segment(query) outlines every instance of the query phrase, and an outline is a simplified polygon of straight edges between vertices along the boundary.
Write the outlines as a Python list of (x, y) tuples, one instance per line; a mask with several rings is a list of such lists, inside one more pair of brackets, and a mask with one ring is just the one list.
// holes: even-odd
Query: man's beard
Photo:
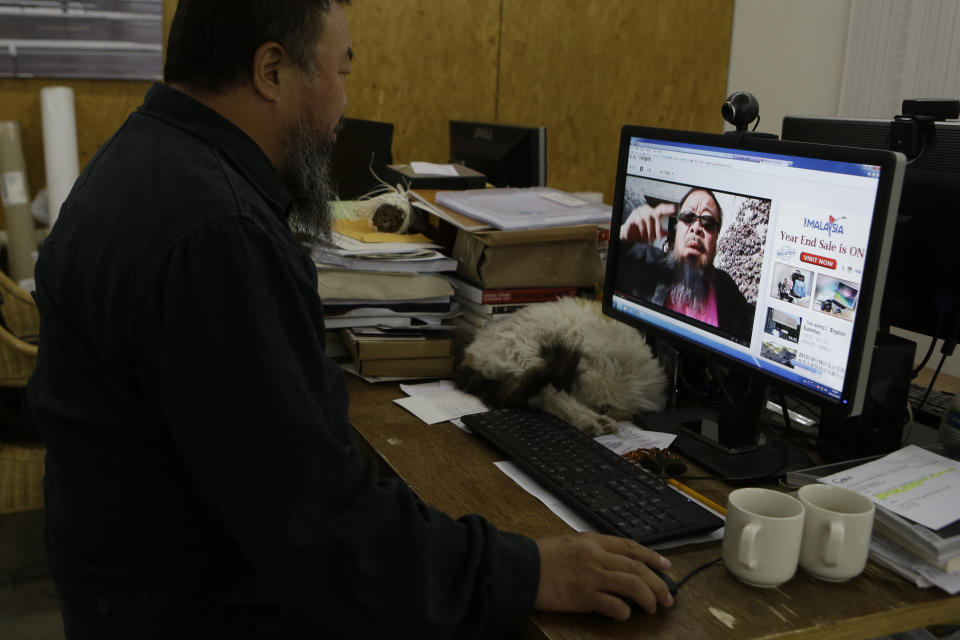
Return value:
[(293, 200), (289, 214), (289, 226), (299, 242), (313, 246), (332, 243), (332, 220), (331, 201), (337, 198), (336, 189), (331, 178), (331, 161), (336, 132), (342, 128), (342, 118), (333, 132), (325, 136), (316, 127), (317, 118), (305, 116), (285, 131), (283, 141), (286, 152), (282, 179), (292, 194)]
[(706, 304), (713, 278), (713, 271), (712, 266), (702, 267), (695, 261), (687, 260), (678, 260), (672, 253), (667, 263), (673, 266), (674, 274), (674, 279), (668, 298), (673, 305), (689, 309), (697, 313), (703, 310)]

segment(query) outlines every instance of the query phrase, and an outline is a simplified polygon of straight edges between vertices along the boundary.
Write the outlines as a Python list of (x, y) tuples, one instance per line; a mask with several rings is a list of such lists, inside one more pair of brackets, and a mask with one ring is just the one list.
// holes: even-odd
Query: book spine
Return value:
[(491, 305), (489, 304), (478, 304), (459, 296), (459, 294), (454, 296), (454, 300), (461, 304), (464, 310), (468, 310), (478, 314), (489, 315), (496, 315), (509, 314), (519, 310), (527, 306), (532, 303), (502, 304)]
[(448, 278), (455, 291), (465, 299), (476, 304), (517, 304), (552, 301), (562, 297), (575, 296), (581, 291), (575, 286), (551, 287), (533, 287), (482, 289), (460, 279)]
[(482, 290), (481, 295), (481, 304), (527, 303), (552, 301), (562, 297), (577, 295), (577, 287), (565, 287), (563, 288), (521, 289), (504, 289)]

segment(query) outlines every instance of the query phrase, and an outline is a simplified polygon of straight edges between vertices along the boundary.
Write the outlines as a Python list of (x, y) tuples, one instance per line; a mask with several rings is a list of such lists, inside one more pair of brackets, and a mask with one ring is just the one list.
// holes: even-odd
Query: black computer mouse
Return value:
[[(661, 571), (653, 568), (651, 569), (656, 575), (662, 579), (667, 586), (670, 593), (675, 598), (680, 586), (671, 578)], [(638, 612), (643, 610), (636, 602), (628, 598), (623, 598), (630, 606), (633, 611)]]
[(661, 571), (656, 569), (652, 569), (656, 575), (662, 579), (667, 586), (670, 593), (672, 595), (675, 597), (680, 587), (680, 585), (667, 575)]

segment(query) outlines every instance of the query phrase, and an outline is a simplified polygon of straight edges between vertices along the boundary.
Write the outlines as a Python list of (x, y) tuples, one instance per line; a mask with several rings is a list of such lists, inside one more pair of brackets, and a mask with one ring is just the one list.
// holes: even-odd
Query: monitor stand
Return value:
[(796, 446), (782, 439), (761, 433), (760, 420), (766, 407), (767, 385), (760, 379), (737, 373), (731, 373), (724, 382), (726, 393), (719, 409), (700, 405), (670, 408), (667, 412), (638, 414), (635, 419), (638, 425), (646, 429), (678, 434), (671, 447), (727, 482), (741, 482), (771, 480), (791, 470), (805, 468), (813, 465), (812, 459)]

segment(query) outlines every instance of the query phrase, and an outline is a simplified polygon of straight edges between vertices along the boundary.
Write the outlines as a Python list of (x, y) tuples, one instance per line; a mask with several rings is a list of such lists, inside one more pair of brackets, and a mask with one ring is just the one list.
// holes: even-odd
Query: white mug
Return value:
[(869, 498), (846, 488), (820, 484), (811, 484), (800, 488), (798, 495), (806, 510), (804, 533), (799, 564), (803, 570), (817, 578), (829, 581), (840, 582), (848, 580), (860, 574), (864, 569), (868, 555), (875, 509), (874, 505)]
[(804, 505), (796, 499), (779, 491), (760, 488), (742, 488), (729, 493), (723, 547), (723, 560), (726, 567), (736, 578), (750, 585), (760, 587), (777, 587), (792, 578), (797, 569), (804, 523)]

